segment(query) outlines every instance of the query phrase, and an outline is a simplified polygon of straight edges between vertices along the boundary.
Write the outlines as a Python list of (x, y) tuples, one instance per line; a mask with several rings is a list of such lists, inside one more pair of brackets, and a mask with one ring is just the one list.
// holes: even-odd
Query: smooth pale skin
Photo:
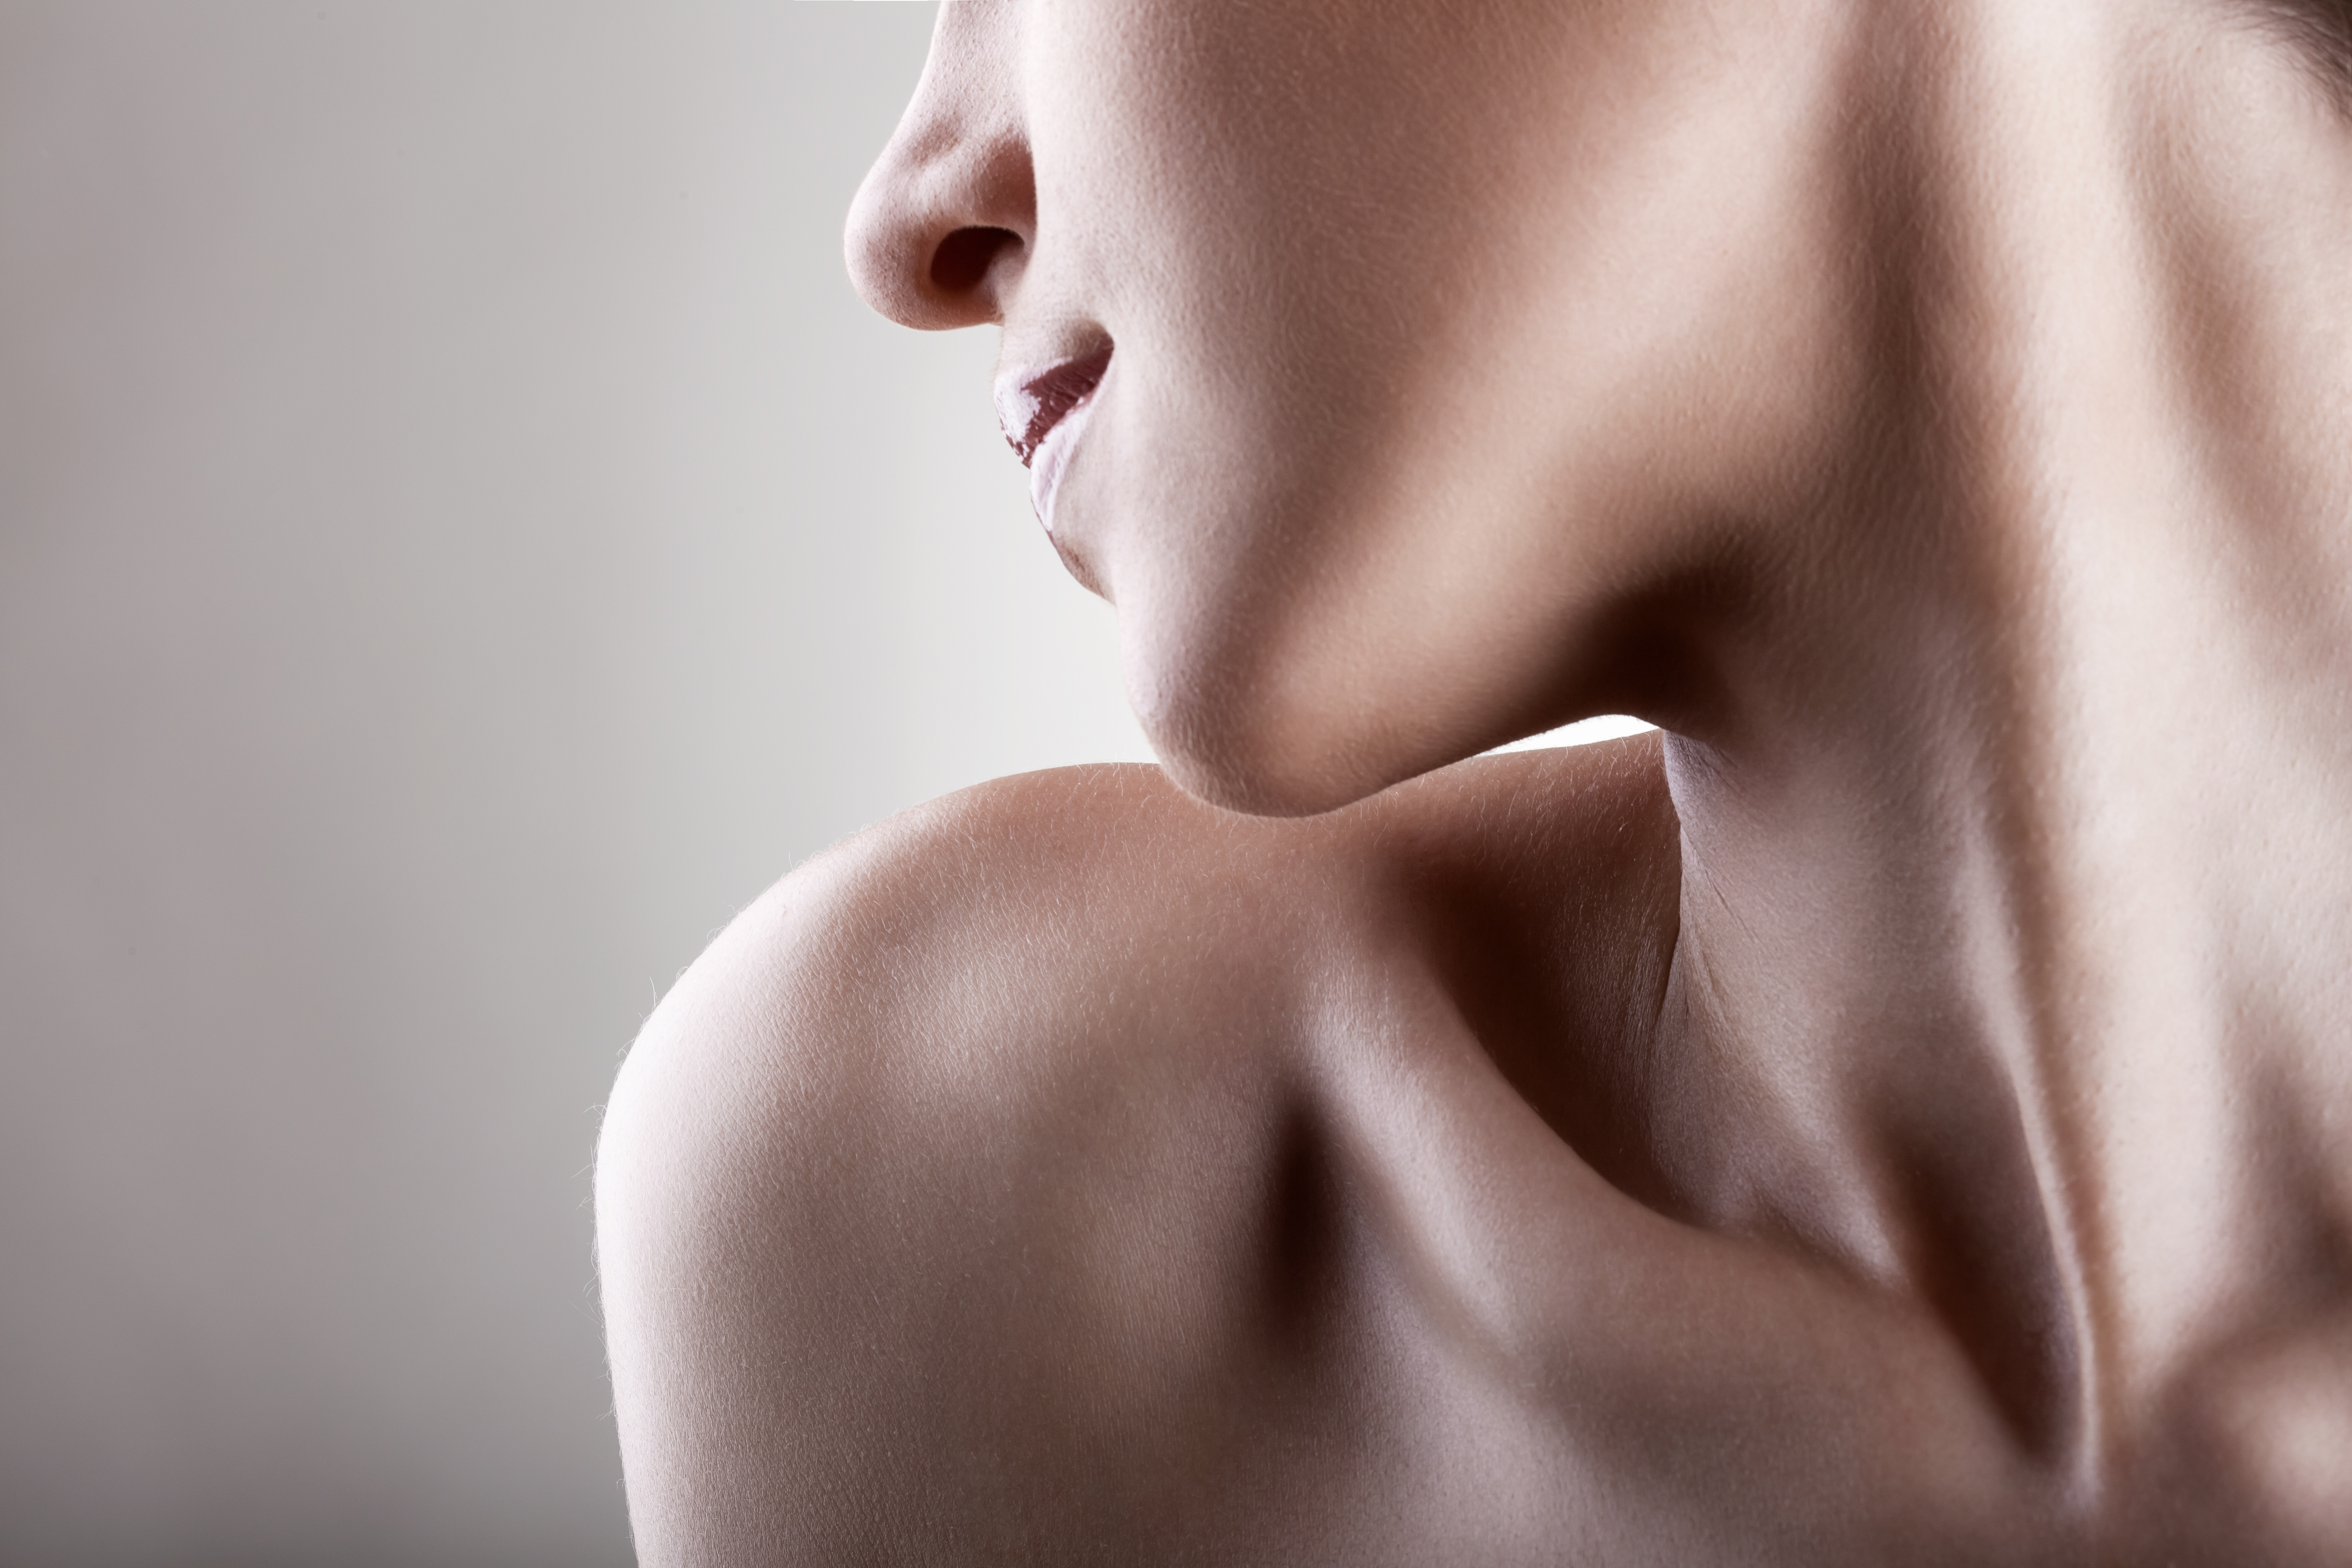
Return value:
[[(1065, 561), (1119, 607), (1132, 697), (1167, 765), (1030, 775), (934, 803), (817, 858), (743, 914), (660, 1006), (615, 1087), (598, 1173), (600, 1253), (629, 1500), (644, 1563), (2352, 1563), (2352, 114), (2284, 27), (2219, 0), (947, 0), (929, 71), (852, 218), (852, 270), (878, 309), (924, 328), (1002, 322), (1008, 366), (1117, 345), (1055, 520)], [(1515, 734), (1615, 709), (1666, 732), (1574, 751), (1459, 761)]]

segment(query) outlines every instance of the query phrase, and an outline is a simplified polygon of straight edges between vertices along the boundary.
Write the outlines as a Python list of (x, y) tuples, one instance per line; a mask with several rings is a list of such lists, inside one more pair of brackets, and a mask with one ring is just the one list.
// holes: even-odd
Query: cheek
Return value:
[(1024, 300), (1100, 323), (1118, 348), (1119, 426), (1118, 474), (1108, 487), (1123, 531), (1148, 528), (1204, 566), (1245, 556), (1260, 566), (1314, 541), (1313, 513), (1333, 510), (1339, 490), (1376, 466), (1409, 402), (1413, 363), (1435, 339), (1445, 279), (1461, 276), (1458, 239), (1469, 215), (1440, 209), (1428, 185), (1463, 158), (1425, 133), (1403, 146), (1397, 62), (1334, 47), (1346, 18), (1309, 35), (1312, 5), (1215, 7), (1211, 26), (1196, 7), (1144, 4), (1058, 9), (1034, 41), (1029, 92), (1037, 163), (1040, 235)]
[(1086, 277), (1088, 305), (1156, 338), (1155, 350), (1200, 356), (1199, 372), (1218, 377), (1236, 353), (1318, 402), (1358, 387), (1426, 308), (1428, 287), (1458, 260), (1463, 171), (1481, 160), (1476, 117), (1458, 106), (1467, 100), (1507, 120), (1494, 82), (1451, 82), (1444, 68), (1475, 79), (1476, 60), (1413, 47), (1416, 32), (1390, 19), (1369, 30), (1345, 6), (1128, 3), (1043, 7), (1030, 39), (1025, 95), (1037, 161), (1041, 252), (1065, 248), (1070, 271)]
[(1228, 805), (1283, 812), (1337, 805), (1381, 783), (1360, 722), (1335, 710), (1381, 700), (1377, 662), (1349, 654), (1344, 683), (1327, 678), (1338, 643), (1315, 629), (1348, 622), (1347, 600), (1364, 597), (1367, 544), (1388, 531), (1374, 513), (1415, 407), (1418, 364), (1433, 341), (1444, 221), (1365, 221), (1366, 213), (1411, 213), (1424, 202), (1402, 175), (1370, 167), (1318, 120), (1310, 133), (1272, 121), (1244, 77), (1184, 78), (1167, 58), (1146, 62), (1120, 55), (1054, 100), (1038, 132), (1041, 246), (1029, 279), (1101, 323), (1117, 344), (1116, 385), (1097, 413), (1055, 515), (1062, 544), (1119, 610), (1131, 700), (1155, 743), (1188, 788)]

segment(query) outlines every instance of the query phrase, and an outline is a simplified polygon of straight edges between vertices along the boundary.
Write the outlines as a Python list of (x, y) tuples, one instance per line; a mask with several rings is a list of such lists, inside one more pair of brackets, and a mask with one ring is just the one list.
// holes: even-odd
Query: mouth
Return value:
[(999, 378), (994, 396), (1001, 429), (1013, 450), (1031, 473), (1032, 503), (1043, 526), (1052, 533), (1055, 496), (1092, 406), (1092, 399), (1109, 365), (1113, 349), (1109, 345), (1055, 364), (1038, 374), (1013, 371)]

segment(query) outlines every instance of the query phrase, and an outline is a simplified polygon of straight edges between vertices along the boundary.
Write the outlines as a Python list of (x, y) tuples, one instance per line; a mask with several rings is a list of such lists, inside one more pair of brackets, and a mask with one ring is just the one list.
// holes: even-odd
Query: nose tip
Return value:
[(1034, 232), (1034, 183), (1026, 145), (1014, 134), (949, 137), (937, 127), (904, 127), (862, 184), (846, 226), (845, 254), (852, 280), (869, 307), (900, 324), (925, 330), (944, 330), (1000, 321), (1007, 289), (1024, 258)]

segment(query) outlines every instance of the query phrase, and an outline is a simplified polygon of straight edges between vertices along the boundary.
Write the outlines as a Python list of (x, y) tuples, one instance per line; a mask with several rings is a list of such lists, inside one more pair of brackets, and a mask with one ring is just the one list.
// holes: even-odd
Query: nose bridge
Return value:
[(892, 139), (861, 185), (849, 216), (845, 249), (852, 279), (870, 308), (906, 325), (933, 330), (997, 320), (1000, 303), (992, 295), (1006, 268), (991, 264), (1002, 252), (1024, 250), (1034, 237), (1034, 181), (1020, 105), (1010, 7), (1001, 0), (946, 0), (924, 73)]

